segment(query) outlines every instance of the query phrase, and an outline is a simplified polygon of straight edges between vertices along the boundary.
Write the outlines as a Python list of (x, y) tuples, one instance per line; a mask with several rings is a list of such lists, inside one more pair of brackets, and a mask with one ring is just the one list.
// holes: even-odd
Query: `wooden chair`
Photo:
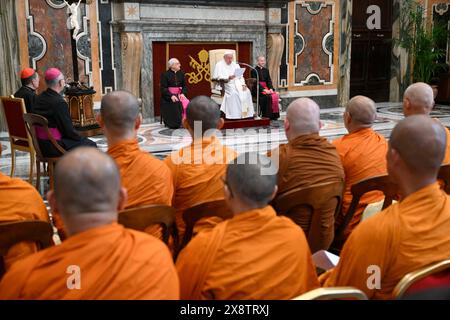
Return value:
[(53, 244), (52, 238), (53, 234), (53, 230), (51, 224), (47, 222), (35, 220), (28, 220), (26, 221), (22, 221), (3, 223), (0, 224), (0, 279), (5, 272), (4, 258), (8, 252), (9, 249), (14, 245), (24, 241), (37, 242), (39, 249), (47, 248)]
[(2, 96), (0, 99), (2, 103), (4, 113), (7, 125), (11, 150), (11, 169), (10, 176), (13, 177), (14, 175), (16, 164), (16, 151), (26, 152), (30, 153), (30, 159), (29, 182), (33, 183), (33, 171), (35, 160), (35, 151), (33, 147), (32, 139), (27, 130), (22, 116), (26, 113), (26, 109), (24, 101), (22, 98), (6, 97)]
[(327, 288), (320, 288), (312, 290), (301, 295), (291, 300), (353, 300), (368, 300), (366, 294), (362, 291), (358, 289), (351, 287), (331, 287)]
[(393, 183), (391, 181), (388, 175), (382, 175), (365, 179), (355, 184), (351, 187), (352, 199), (348, 210), (345, 215), (343, 223), (337, 229), (335, 233), (335, 240), (333, 246), (337, 250), (339, 251), (339, 247), (338, 242), (342, 241), (345, 231), (352, 219), (354, 215), (359, 203), (362, 196), (367, 193), (373, 191), (381, 191), (385, 196), (382, 209), (384, 209), (391, 205), (393, 201), (397, 197), (398, 193), (398, 187)]
[(446, 165), (442, 165), (438, 173), (438, 180), (440, 180), (442, 184), (443, 190), (448, 194), (450, 194), (450, 164), (444, 164)]
[(127, 209), (120, 212), (118, 216), (118, 222), (128, 228), (140, 231), (145, 231), (146, 228), (152, 225), (158, 224), (162, 227), (163, 241), (168, 244), (170, 235), (172, 235), (174, 242), (174, 247), (178, 247), (178, 234), (175, 223), (175, 208), (165, 205), (148, 205), (145, 206)]
[(186, 227), (185, 233), (181, 244), (180, 249), (184, 248), (191, 239), (193, 235), (194, 227), (197, 221), (204, 218), (211, 217), (219, 217), (224, 220), (232, 218), (233, 214), (230, 209), (226, 206), (225, 200), (215, 200), (201, 203), (187, 209), (183, 213), (183, 219), (185, 223)]
[[(245, 78), (246, 85), (251, 92), (252, 92), (252, 91), (256, 85), (256, 80), (258, 79), (254, 78), (247, 78), (246, 80)], [(255, 100), (254, 101), (255, 103), (256, 99), (255, 97), (251, 97)]]
[(450, 260), (444, 260), (419, 269), (415, 271), (409, 273), (404, 276), (396, 286), (393, 291), (393, 296), (396, 298), (401, 298), (406, 295), (420, 291), (438, 287), (445, 286), (450, 287)]
[(46, 157), (42, 152), (39, 145), (39, 140), (36, 133), (35, 127), (41, 127), (43, 131), (47, 134), (47, 138), (56, 150), (60, 152), (62, 156), (66, 151), (59, 145), (50, 132), (48, 127), (48, 123), (47, 119), (37, 114), (28, 113), (23, 115), (23, 119), (25, 120), (27, 130), (31, 136), (34, 148), (36, 152), (36, 168), (37, 170), (36, 187), (39, 191), (40, 177), (40, 163), (48, 163), (48, 172), (50, 184), (50, 188), (53, 189), (53, 175), (54, 167), (56, 163), (60, 157)]
[[(312, 253), (322, 249), (327, 250), (333, 239), (334, 229), (334, 219), (341, 208), (342, 198), (344, 187), (344, 181), (338, 181), (336, 182), (330, 182), (313, 185), (305, 188), (298, 188), (282, 194), (278, 195), (273, 202), (274, 207), (279, 215), (280, 214), (292, 217), (300, 209), (306, 210), (310, 213), (311, 217), (309, 226), (309, 230), (304, 230)], [(334, 200), (335, 204), (334, 216), (327, 217), (323, 217), (323, 211), (329, 211), (330, 204)], [(322, 228), (324, 221), (329, 219), (329, 230), (330, 237), (325, 240), (322, 235), (327, 231)]]

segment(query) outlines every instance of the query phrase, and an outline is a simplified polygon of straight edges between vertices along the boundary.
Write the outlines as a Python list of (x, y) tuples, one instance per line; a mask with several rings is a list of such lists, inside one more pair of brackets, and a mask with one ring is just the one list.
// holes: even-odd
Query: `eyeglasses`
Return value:
[(230, 196), (233, 197), (234, 197), (233, 194), (232, 190), (229, 185), (225, 178), (223, 177), (221, 177), (222, 182), (223, 180), (224, 186), (225, 184), (230, 192)]

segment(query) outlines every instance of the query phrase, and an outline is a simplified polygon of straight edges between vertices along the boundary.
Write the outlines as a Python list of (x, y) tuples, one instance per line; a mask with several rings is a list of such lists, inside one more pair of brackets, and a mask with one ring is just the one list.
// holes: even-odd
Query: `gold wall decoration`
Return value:
[(198, 53), (199, 61), (197, 61), (189, 54), (190, 60), (189, 64), (191, 68), (195, 70), (195, 71), (185, 74), (188, 78), (188, 84), (196, 84), (200, 82), (204, 79), (206, 81), (211, 82), (209, 69), (209, 65), (208, 61), (209, 57), (208, 51), (203, 49)]

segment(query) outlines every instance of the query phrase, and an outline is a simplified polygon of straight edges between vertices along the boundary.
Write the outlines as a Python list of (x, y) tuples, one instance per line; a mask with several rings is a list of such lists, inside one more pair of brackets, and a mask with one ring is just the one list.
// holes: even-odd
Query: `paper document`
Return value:
[(238, 68), (240, 69), (236, 69), (234, 74), (236, 77), (237, 78), (242, 77), (246, 69), (244, 68)]
[(315, 265), (317, 267), (324, 270), (328, 270), (335, 267), (338, 264), (339, 260), (339, 256), (333, 254), (329, 252), (324, 250), (320, 250), (312, 255), (313, 262)]

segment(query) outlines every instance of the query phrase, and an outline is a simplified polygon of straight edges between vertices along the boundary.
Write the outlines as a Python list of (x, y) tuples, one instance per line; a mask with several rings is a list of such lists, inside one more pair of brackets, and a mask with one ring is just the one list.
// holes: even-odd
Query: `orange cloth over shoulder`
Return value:
[[(370, 299), (392, 299), (392, 291), (398, 283), (406, 274), (436, 262), (450, 258), (450, 197), (440, 189), (437, 182), (419, 190), (397, 203), (392, 205), (381, 212), (360, 223), (351, 234), (344, 246), (338, 265), (329, 274), (323, 286), (353, 286), (365, 292)], [(378, 274), (380, 281), (377, 289), (375, 278)]]
[(217, 137), (213, 136), (194, 141), (190, 146), (177, 150), (164, 160), (172, 172), (174, 188), (173, 206), (176, 210), (176, 221), (180, 237), (184, 234), (185, 226), (182, 217), (183, 211), (195, 205), (203, 202), (224, 199), (222, 178), (225, 176), (227, 164), (236, 158), (237, 154), (234, 150), (222, 145)]
[[(140, 150), (137, 140), (127, 140), (112, 146), (108, 149), (108, 153), (116, 162), (120, 171), (122, 186), (127, 189), (128, 198), (126, 208), (139, 207), (152, 204), (158, 204), (171, 205), (173, 194), (172, 174), (169, 169), (163, 162), (147, 152)], [(160, 226), (156, 225), (148, 227), (145, 231), (158, 238), (162, 239), (162, 231)]]
[[(60, 245), (43, 250), (16, 263), (0, 282), (0, 299), (179, 299), (179, 284), (177, 274), (170, 254), (166, 246), (160, 241), (144, 233), (126, 229), (114, 223), (88, 230), (70, 237)], [(79, 289), (75, 286), (79, 283)]]
[(108, 148), (108, 153), (116, 162), (120, 171), (122, 186), (127, 189), (128, 197), (126, 208), (130, 208), (135, 207), (152, 204), (162, 204), (171, 205), (173, 193), (172, 176), (170, 170), (164, 163), (147, 152), (141, 151), (138, 144), (137, 140), (127, 140), (112, 146)]
[[(338, 154), (335, 147), (325, 138), (316, 133), (299, 136), (271, 151), (270, 155), (276, 158), (276, 152), (279, 152), (278, 191), (278, 196), (297, 188), (304, 188), (323, 183), (332, 182), (344, 182), (344, 171)], [(326, 207), (321, 208), (320, 217), (320, 222), (317, 226), (313, 226), (312, 217), (313, 216), (308, 208), (302, 207), (297, 208), (291, 211), (289, 216), (297, 225), (301, 226), (306, 235), (312, 252), (315, 252), (322, 249), (328, 249), (332, 242), (334, 237), (335, 214), (337, 202), (330, 201)]]
[(319, 286), (309, 247), (303, 231), (288, 218), (277, 216), (271, 205), (261, 209), (257, 209), (241, 213), (228, 220), (221, 222), (211, 229), (199, 232), (181, 252), (176, 264), (180, 280), (181, 298), (198, 300), (203, 299), (213, 300), (268, 299), (290, 299)]
[[(1, 173), (0, 174), (0, 223), (30, 220), (36, 220), (49, 221), (47, 210), (45, 205), (41, 197), (34, 187), (21, 179), (11, 178)], [(28, 243), (24, 242), (11, 247), (5, 258), (5, 265), (7, 270), (11, 265), (11, 264), (37, 251), (36, 245), (33, 243)]]
[[(350, 204), (352, 200), (351, 187), (359, 181), (372, 177), (386, 174), (387, 170), (386, 156), (388, 145), (385, 138), (371, 128), (365, 128), (346, 135), (332, 142), (336, 148), (341, 159), (345, 174), (345, 188), (341, 212), (336, 219), (336, 225), (338, 226), (343, 223), (344, 216), (348, 211)], [(376, 191), (366, 194), (362, 197), (353, 217), (348, 226), (345, 233), (347, 237), (360, 221), (362, 213), (368, 204), (382, 200), (384, 196), (382, 192)]]

